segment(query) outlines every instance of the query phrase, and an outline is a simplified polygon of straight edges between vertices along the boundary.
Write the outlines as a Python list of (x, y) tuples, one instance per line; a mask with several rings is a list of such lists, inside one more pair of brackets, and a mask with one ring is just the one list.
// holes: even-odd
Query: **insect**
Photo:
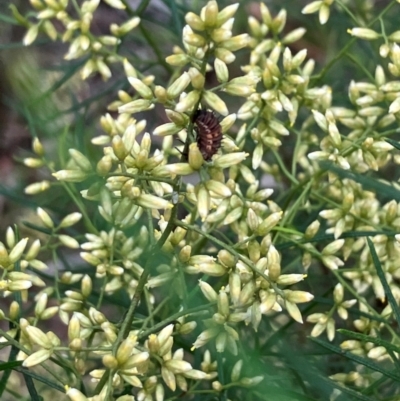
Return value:
[(221, 127), (218, 119), (212, 111), (206, 110), (197, 110), (193, 116), (193, 122), (196, 126), (197, 137), (197, 141), (198, 147), (203, 156), (204, 160), (208, 161), (217, 152), (221, 145), (222, 135)]

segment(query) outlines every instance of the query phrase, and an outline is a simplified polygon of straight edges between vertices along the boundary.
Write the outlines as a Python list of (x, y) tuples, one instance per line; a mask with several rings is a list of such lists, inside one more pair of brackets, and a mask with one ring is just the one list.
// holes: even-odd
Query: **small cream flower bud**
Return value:
[(146, 208), (155, 209), (169, 209), (173, 207), (173, 205), (169, 202), (168, 201), (156, 196), (149, 194), (141, 194), (140, 196), (135, 199), (135, 201), (138, 205)]
[(200, 97), (200, 92), (196, 90), (192, 90), (194, 91), (189, 92), (186, 96), (182, 98), (176, 106), (175, 111), (183, 113), (184, 112), (192, 108), (198, 101)]
[(214, 62), (214, 67), (218, 81), (221, 83), (224, 83), (228, 81), (229, 77), (229, 72), (226, 64), (218, 58), (216, 58)]
[(204, 281), (200, 280), (199, 281), (199, 286), (203, 294), (209, 302), (216, 302), (218, 297), (218, 295), (216, 291), (211, 287), (211, 285)]
[(208, 2), (204, 9), (204, 23), (206, 27), (211, 28), (215, 27), (217, 23), (218, 11), (218, 6), (217, 1), (213, 0)]
[(150, 100), (142, 99), (138, 99), (123, 105), (118, 108), (118, 112), (121, 113), (130, 113), (132, 114), (148, 110), (152, 108), (154, 108), (154, 106)]
[(87, 157), (77, 150), (75, 149), (69, 149), (69, 153), (71, 157), (78, 167), (84, 171), (91, 171), (92, 167), (90, 162)]
[(20, 308), (18, 302), (14, 301), (12, 301), (9, 308), (9, 317), (11, 321), (16, 321), (19, 319), (20, 313)]
[(278, 212), (273, 213), (269, 216), (260, 224), (259, 225), (257, 230), (257, 234), (261, 236), (265, 236), (274, 227), (278, 224), (282, 217), (283, 213), (282, 211)]
[(196, 68), (192, 67), (193, 68), (190, 68), (188, 72), (191, 78), (192, 87), (198, 90), (202, 90), (204, 86), (205, 82), (205, 78), (203, 74)]
[(205, 29), (205, 24), (203, 20), (197, 15), (192, 12), (188, 12), (185, 16), (185, 20), (188, 25), (193, 29), (195, 30), (202, 31)]
[(233, 17), (237, 10), (239, 6), (239, 3), (236, 3), (229, 5), (223, 9), (218, 13), (217, 20), (217, 26), (221, 26), (222, 25)]
[(121, 162), (125, 159), (129, 152), (126, 148), (122, 139), (119, 135), (115, 135), (112, 140), (112, 147), (115, 155)]
[(231, 114), (227, 116), (220, 122), (220, 124), (222, 133), (224, 133), (226, 132), (232, 127), (236, 120), (237, 115), (235, 114)]
[(179, 256), (178, 256), (181, 263), (186, 263), (189, 261), (191, 254), (191, 246), (189, 245), (185, 245), (181, 250), (179, 253)]
[(43, 331), (36, 327), (32, 326), (27, 326), (25, 330), (28, 335), (33, 343), (37, 344), (43, 348), (48, 349), (52, 348), (52, 344), (51, 342)]
[(226, 64), (230, 64), (235, 60), (236, 56), (230, 51), (226, 49), (221, 47), (217, 47), (214, 52), (215, 56)]
[(87, 173), (81, 170), (60, 170), (52, 174), (57, 180), (69, 182), (79, 182), (84, 181), (87, 177)]
[(128, 77), (129, 82), (139, 95), (145, 99), (149, 100), (153, 98), (153, 94), (150, 88), (139, 79), (135, 77)]
[(320, 222), (318, 220), (314, 220), (307, 228), (305, 232), (304, 237), (306, 239), (310, 239), (314, 237), (318, 231), (320, 226)]
[(189, 145), (189, 151), (188, 160), (190, 167), (194, 170), (199, 170), (203, 164), (204, 163), (204, 159), (198, 147), (197, 143), (193, 143)]
[(248, 34), (243, 34), (232, 37), (232, 38), (225, 41), (220, 44), (221, 46), (222, 47), (232, 52), (237, 51), (247, 46), (250, 42), (250, 38)]
[(22, 365), (25, 367), (31, 367), (39, 364), (45, 361), (51, 357), (52, 353), (53, 352), (49, 349), (42, 349), (36, 352), (35, 352), (25, 359)]
[(357, 28), (349, 29), (347, 32), (353, 36), (355, 36), (362, 39), (369, 40), (375, 40), (381, 37), (381, 34), (378, 33), (371, 29), (367, 28), (363, 28), (355, 27)]
[(289, 44), (297, 41), (303, 37), (306, 31), (306, 29), (301, 27), (289, 32), (287, 35), (286, 34), (282, 40), (282, 44)]
[(228, 111), (227, 107), (225, 103), (219, 96), (214, 93), (209, 91), (205, 91), (203, 94), (203, 98), (206, 103), (207, 103), (209, 107), (215, 110), (220, 114), (224, 116), (228, 116)]
[(20, 259), (26, 247), (28, 240), (28, 238), (23, 238), (25, 239), (20, 240), (13, 248), (10, 253), (8, 257), (9, 259), (9, 263), (14, 263)]
[(29, 195), (34, 195), (45, 191), (50, 188), (51, 185), (49, 181), (45, 180), (43, 181), (34, 183), (27, 186), (24, 190), (25, 193)]
[(116, 369), (118, 366), (118, 361), (113, 355), (107, 354), (105, 356), (104, 354), (102, 361), (104, 366), (109, 369)]
[(190, 60), (188, 56), (185, 54), (174, 54), (169, 56), (165, 59), (167, 63), (174, 66), (181, 67), (185, 66)]
[(173, 99), (180, 95), (186, 88), (189, 84), (191, 80), (190, 75), (186, 72), (184, 72), (181, 76), (172, 83), (167, 90), (167, 95), (169, 99)]
[(304, 291), (300, 291), (284, 290), (285, 295), (285, 299), (296, 304), (301, 303), (303, 303), (311, 301), (314, 297), (313, 295), (309, 293)]
[(251, 300), (256, 289), (256, 286), (253, 280), (250, 280), (249, 282), (245, 284), (240, 293), (239, 300), (239, 304), (244, 306), (248, 304)]
[(218, 252), (218, 261), (223, 265), (229, 268), (233, 268), (236, 264), (237, 260), (236, 261), (236, 257), (226, 250), (223, 249)]
[(227, 168), (240, 163), (242, 161), (248, 156), (248, 153), (244, 152), (238, 152), (226, 155), (222, 155), (216, 158), (213, 162), (215, 167), (222, 168), (222, 169)]
[(71, 237), (71, 236), (60, 234), (62, 235), (58, 235), (58, 237), (61, 243), (65, 246), (71, 249), (78, 249), (79, 247), (79, 243), (76, 239)]

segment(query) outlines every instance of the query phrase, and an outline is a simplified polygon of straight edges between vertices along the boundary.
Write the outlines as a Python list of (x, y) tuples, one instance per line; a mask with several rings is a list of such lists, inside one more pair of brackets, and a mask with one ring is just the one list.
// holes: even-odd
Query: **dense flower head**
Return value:
[[(63, 188), (79, 212), (69, 212), (59, 220), (54, 209), (37, 208), (37, 238), (20, 238), (18, 230), (10, 227), (0, 245), (0, 291), (7, 297), (18, 295), (3, 315), (13, 324), (0, 340), (20, 344), (17, 357), (24, 367), (60, 365), (65, 357), (70, 379), (64, 390), (71, 400), (156, 400), (206, 392), (226, 395), (230, 387), (256, 387), (264, 376), (243, 371), (243, 356), (252, 342), (270, 344), (263, 336), (303, 322), (313, 338), (324, 335), (333, 343), (341, 325), (359, 331), (337, 347), (337, 353), (349, 353), (379, 363), (394, 364), (396, 350), (374, 338), (383, 333), (399, 340), (391, 325), (399, 314), (400, 207), (397, 183), (388, 178), (372, 181), (372, 176), (399, 163), (398, 143), (386, 137), (398, 133), (394, 126), (400, 115), (400, 82), (389, 78), (387, 70), (395, 77), (400, 76), (400, 35), (357, 26), (348, 30), (352, 40), (384, 41), (379, 50), (382, 60), (368, 81), (350, 80), (345, 106), (339, 106), (334, 89), (323, 81), (324, 71), (317, 75), (315, 63), (301, 47), (306, 30), (302, 26), (288, 31), (286, 9), (273, 14), (263, 2), (247, 20), (247, 33), (234, 34), (239, 2), (223, 8), (215, 0), (208, 1), (197, 13), (190, 11), (184, 17), (181, 46), (175, 45), (165, 58), (155, 45), (157, 61), (169, 73), (168, 77), (143, 66), (134, 55), (120, 51), (126, 35), (143, 23), (142, 15), (123, 0), (105, 0), (108, 7), (127, 11), (128, 18), (122, 24), (111, 23), (108, 34), (96, 35), (91, 30), (95, 14), (102, 4), (99, 0), (77, 1), (71, 8), (66, 0), (31, 0), (33, 11), (25, 18), (12, 6), (13, 15), (27, 30), (23, 43), (30, 46), (40, 34), (69, 44), (65, 60), (82, 60), (81, 79), (97, 74), (110, 81), (115, 73), (122, 76), (121, 83), (100, 119), (96, 134), (86, 143), (77, 139), (55, 162), (49, 149), (36, 137), (32, 143), (33, 157), (23, 157), (25, 167), (46, 170), (47, 176), (25, 187), (27, 196)], [(331, 375), (332, 380), (366, 388), (373, 381), (363, 369)], [(302, 9), (304, 14), (318, 13), (320, 24), (327, 24), (335, 0), (313, 1)], [(46, 287), (46, 264), (39, 259), (39, 251), (51, 253), (54, 282)], [(65, 333), (46, 329), (43, 321), (58, 318)], [(87, 375), (93, 385), (87, 394), (82, 384)], [(36, 303), (23, 314), (30, 294)], [(312, 280), (319, 274), (326, 279), (321, 286)], [(380, 196), (379, 189), (392, 197)]]

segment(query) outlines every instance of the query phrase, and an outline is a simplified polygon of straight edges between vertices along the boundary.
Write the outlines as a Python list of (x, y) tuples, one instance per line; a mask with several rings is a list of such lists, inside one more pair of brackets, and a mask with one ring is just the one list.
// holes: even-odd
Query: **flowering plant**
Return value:
[[(25, 13), (10, 4), (13, 20), (27, 29), (22, 42), (26, 47), (43, 37), (69, 45), (64, 57), (71, 69), (52, 87), (57, 88), (69, 80), (77, 101), (94, 87), (98, 76), (112, 89), (97, 96), (109, 102), (92, 108), (90, 116), (100, 114), (95, 132), (83, 129), (77, 121), (59, 118), (33, 131), (32, 154), (21, 158), (24, 166), (40, 171), (24, 190), (28, 196), (62, 193), (70, 199), (63, 214), (53, 205), (39, 203), (28, 237), (21, 238), (22, 228), (9, 227), (0, 246), (1, 291), (9, 302), (0, 314), (10, 327), (0, 329), (2, 345), (11, 349), (0, 384), (0, 393), (19, 394), (11, 384), (12, 368), (24, 376), (31, 399), (39, 399), (37, 383), (74, 401), (175, 399), (179, 397), (252, 397), (265, 400), (265, 389), (276, 399), (332, 399), (345, 396), (368, 400), (371, 393), (382, 399), (399, 397), (397, 366), (400, 316), (399, 301), (400, 214), (398, 185), (386, 172), (399, 162), (396, 123), (400, 115), (400, 33), (372, 29), (376, 19), (341, 0), (314, 1), (302, 8), (303, 14), (319, 13), (320, 24), (327, 24), (334, 5), (354, 22), (343, 55), (356, 40), (381, 41), (378, 51), (382, 61), (374, 66), (375, 75), (367, 74), (367, 80), (349, 82), (348, 101), (340, 103), (324, 78), (338, 57), (316, 74), (314, 60), (298, 45), (306, 33), (304, 28), (287, 29), (285, 8), (275, 14), (262, 2), (248, 15), (246, 33), (233, 34), (240, 3), (224, 6), (212, 0), (196, 12), (185, 10), (183, 28), (164, 50), (148, 30), (144, 16), (149, 2), (143, 1), (136, 10), (126, 0), (30, 0), (31, 8)], [(309, 335), (308, 346), (329, 351), (328, 364), (338, 354), (346, 357), (349, 365), (316, 373), (317, 362), (304, 369), (290, 353), (301, 346), (304, 360), (307, 347), (297, 333)], [(116, 13), (108, 32), (99, 32), (95, 18), (102, 8)], [(394, 0), (379, 15), (381, 22), (397, 4)], [(323, 398), (307, 396), (323, 386)], [(283, 381), (298, 382), (285, 391)], [(55, 142), (59, 147), (58, 158), (51, 152)], [(56, 91), (50, 91), (57, 108)], [(133, 43), (140, 37), (146, 46)]]

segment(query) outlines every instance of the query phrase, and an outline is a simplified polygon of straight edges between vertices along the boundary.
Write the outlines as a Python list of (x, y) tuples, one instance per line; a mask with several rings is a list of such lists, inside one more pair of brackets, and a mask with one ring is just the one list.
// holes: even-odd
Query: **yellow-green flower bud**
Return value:
[(269, 262), (268, 264), (269, 266), (268, 271), (268, 275), (272, 281), (274, 281), (278, 280), (281, 272), (281, 266), (279, 262)]
[(205, 24), (203, 20), (197, 15), (192, 12), (188, 12), (185, 16), (185, 20), (188, 25), (193, 29), (199, 31), (203, 31), (205, 28)]
[(185, 245), (181, 250), (178, 257), (181, 263), (186, 263), (189, 261), (191, 254), (191, 246), (189, 245)]
[(221, 29), (214, 29), (211, 34), (211, 37), (214, 42), (219, 43), (227, 40), (231, 38), (232, 36), (232, 31), (229, 29), (225, 29), (219, 28)]
[(217, 299), (218, 312), (225, 317), (228, 317), (229, 315), (229, 299), (227, 294), (224, 289), (221, 289), (219, 292)]
[(252, 240), (248, 242), (247, 247), (249, 255), (250, 260), (254, 263), (256, 263), (260, 258), (260, 245), (256, 240)]
[(214, 0), (210, 0), (206, 5), (204, 11), (204, 22), (205, 26), (209, 28), (213, 28), (217, 23), (218, 11), (218, 5), (216, 1)]
[(220, 114), (224, 116), (228, 116), (228, 111), (227, 107), (225, 103), (219, 96), (214, 93), (209, 91), (205, 91), (203, 94), (203, 98), (206, 103), (207, 103), (209, 107), (215, 110)]
[(81, 170), (60, 170), (55, 173), (52, 174), (57, 180), (69, 182), (80, 182), (84, 181), (87, 177), (87, 173)]
[(368, 28), (364, 28), (356, 27), (357, 28), (349, 29), (347, 32), (353, 36), (366, 40), (375, 40), (381, 37), (381, 34), (378, 33), (373, 30)]
[(25, 330), (32, 342), (38, 345), (43, 348), (48, 349), (52, 348), (52, 344), (51, 342), (44, 332), (38, 328), (33, 326), (26, 326)]
[(181, 67), (185, 66), (190, 60), (188, 56), (185, 54), (174, 54), (169, 56), (165, 59), (167, 63), (174, 66)]
[(181, 76), (172, 83), (167, 90), (167, 95), (169, 99), (173, 99), (180, 95), (186, 88), (189, 84), (191, 80), (190, 75), (186, 72), (184, 72)]
[(223, 249), (218, 252), (218, 260), (220, 263), (228, 268), (233, 268), (236, 264), (237, 260), (236, 257), (226, 250)]
[(110, 354), (107, 354), (103, 356), (102, 362), (105, 367), (109, 369), (116, 369), (118, 366), (118, 361), (114, 356)]
[(43, 166), (44, 164), (44, 160), (35, 158), (30, 158), (24, 158), (23, 160), (23, 164), (28, 167), (31, 168), (39, 168)]
[(217, 47), (214, 52), (215, 56), (226, 64), (231, 64), (235, 59), (236, 58), (234, 54), (229, 50), (222, 47)]
[(215, 277), (219, 277), (224, 275), (225, 273), (226, 275), (226, 271), (225, 267), (214, 262), (210, 263), (203, 263), (199, 265), (199, 268), (202, 273)]
[(222, 155), (216, 158), (213, 162), (215, 167), (222, 168), (222, 169), (230, 167), (240, 163), (242, 161), (248, 156), (248, 153), (244, 152), (236, 152), (238, 153), (234, 153), (226, 155)]
[(39, 30), (39, 24), (35, 24), (37, 25), (31, 25), (27, 31), (23, 39), (23, 43), (25, 46), (29, 46), (31, 44), (36, 40)]
[(188, 160), (190, 167), (194, 170), (199, 170), (203, 164), (204, 163), (204, 159), (198, 147), (197, 143), (193, 143), (189, 145), (189, 149)]
[(122, 139), (119, 135), (115, 135), (112, 140), (112, 148), (116, 157), (121, 161), (125, 159), (129, 152), (126, 148)]
[(137, 78), (137, 73), (135, 68), (131, 65), (127, 59), (124, 59), (123, 64), (123, 68), (124, 66), (125, 73), (127, 77), (133, 77)]
[(247, 46), (250, 42), (250, 38), (248, 34), (242, 34), (232, 37), (232, 38), (225, 41), (220, 44), (221, 47), (233, 52), (241, 49)]
[(25, 193), (29, 195), (34, 195), (45, 191), (50, 188), (51, 185), (49, 181), (45, 180), (43, 181), (34, 183), (27, 186), (24, 190)]
[(306, 239), (310, 239), (314, 237), (318, 231), (320, 226), (320, 222), (317, 220), (315, 220), (308, 226), (305, 232), (304, 237)]
[(149, 100), (153, 98), (153, 94), (150, 88), (139, 79), (135, 77), (128, 77), (129, 82), (139, 95), (145, 99)]
[(189, 92), (186, 96), (182, 98), (176, 106), (175, 111), (183, 113), (184, 112), (192, 108), (198, 101), (200, 97), (200, 92), (196, 90), (192, 90), (194, 91)]
[(149, 194), (142, 194), (134, 200), (140, 206), (145, 207), (143, 208), (158, 209), (169, 209), (173, 207), (173, 205), (169, 202), (168, 201), (156, 196)]
[(197, 327), (197, 323), (195, 321), (191, 321), (183, 324), (180, 326), (179, 325), (178, 331), (180, 334), (185, 335), (190, 333)]
[(214, 62), (214, 67), (218, 81), (221, 83), (225, 83), (228, 81), (229, 77), (229, 72), (227, 66), (223, 61), (218, 58), (216, 58)]
[(206, 40), (200, 35), (193, 33), (187, 33), (183, 35), (183, 39), (187, 44), (192, 46), (201, 48), (202, 47), (206, 44)]
[(264, 220), (259, 226), (257, 232), (257, 234), (261, 236), (265, 236), (274, 227), (278, 224), (282, 217), (283, 212), (279, 211), (281, 212), (277, 212), (273, 213)]
[(112, 167), (113, 161), (112, 163), (112, 159), (110, 155), (106, 155), (102, 157), (97, 164), (96, 169), (97, 173), (102, 176), (103, 176), (107, 175), (110, 171)]
[(164, 124), (163, 124), (154, 129), (153, 134), (154, 135), (158, 136), (162, 136), (173, 135), (177, 133), (182, 129), (181, 127), (177, 127), (175, 123), (166, 123)]
[(218, 295), (216, 291), (211, 287), (211, 285), (204, 281), (200, 280), (199, 281), (199, 286), (203, 294), (209, 302), (216, 302), (218, 297)]
[(185, 114), (174, 111), (175, 110), (166, 109), (165, 111), (167, 116), (169, 120), (177, 125), (182, 127), (187, 125), (188, 119), (188, 118)]
[(198, 90), (202, 90), (204, 86), (205, 82), (205, 78), (203, 74), (196, 68), (192, 68), (194, 67), (190, 68), (188, 72), (191, 79), (192, 86), (196, 89)]
[(45, 361), (50, 358), (52, 354), (52, 350), (50, 349), (42, 349), (36, 352), (35, 352), (25, 359), (22, 365), (25, 367), (31, 367), (39, 364)]
[(248, 304), (249, 303), (250, 303), (256, 289), (256, 286), (253, 280), (250, 280), (249, 282), (245, 284), (240, 293), (239, 300), (239, 304), (243, 306)]
[(227, 116), (220, 122), (220, 124), (222, 133), (224, 133), (226, 132), (232, 127), (236, 120), (236, 114), (231, 114)]
[(9, 317), (11, 321), (15, 321), (19, 320), (20, 314), (20, 308), (18, 302), (14, 301), (12, 301), (9, 308)]
[(63, 235), (58, 235), (58, 237), (61, 243), (65, 246), (71, 249), (78, 249), (79, 247), (79, 243), (76, 239), (71, 237), (72, 236), (65, 235), (61, 234)]
[(138, 99), (123, 105), (118, 108), (119, 113), (130, 113), (132, 114), (148, 110), (154, 108), (154, 104), (149, 100), (143, 99)]
[(277, 34), (281, 32), (286, 24), (287, 12), (285, 9), (281, 9), (276, 17), (274, 18), (269, 26), (272, 31)]
[(37, 155), (41, 157), (44, 156), (44, 150), (43, 146), (38, 137), (35, 137), (33, 140), (32, 145), (32, 149)]
[(217, 26), (221, 26), (222, 25), (234, 16), (239, 6), (239, 3), (235, 3), (226, 7), (219, 12), (217, 18)]

